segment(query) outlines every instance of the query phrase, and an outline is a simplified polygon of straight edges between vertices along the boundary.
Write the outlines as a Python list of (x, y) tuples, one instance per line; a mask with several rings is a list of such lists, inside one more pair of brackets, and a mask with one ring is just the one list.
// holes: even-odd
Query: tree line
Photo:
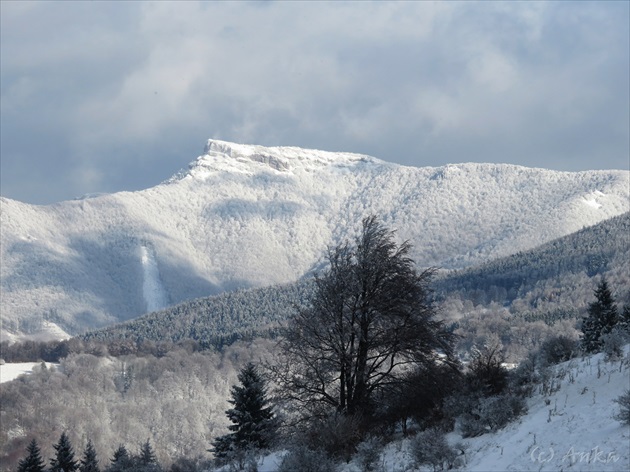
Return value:
[(63, 431), (58, 442), (52, 446), (56, 454), (50, 460), (50, 469), (46, 469), (45, 462), (36, 439), (32, 439), (27, 448), (27, 456), (19, 462), (17, 472), (64, 472), (112, 472), (162, 472), (162, 468), (158, 462), (149, 440), (141, 445), (139, 454), (130, 454), (124, 445), (119, 446), (110, 460), (110, 464), (101, 469), (99, 464), (98, 455), (91, 440), (88, 441), (80, 461), (75, 458), (75, 451), (67, 434)]

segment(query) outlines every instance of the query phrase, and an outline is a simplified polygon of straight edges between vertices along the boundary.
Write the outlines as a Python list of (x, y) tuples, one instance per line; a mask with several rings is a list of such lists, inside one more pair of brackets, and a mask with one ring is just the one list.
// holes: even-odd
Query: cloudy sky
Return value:
[(403, 165), (432, 166), (462, 162), (498, 162), (565, 170), (630, 168), (629, 2), (385, 2), (131, 2), (1, 1), (1, 34), (1, 196), (41, 204), (74, 198), (85, 193), (142, 189), (163, 181), (201, 154), (207, 138), (266, 145), (285, 145), (363, 153)]

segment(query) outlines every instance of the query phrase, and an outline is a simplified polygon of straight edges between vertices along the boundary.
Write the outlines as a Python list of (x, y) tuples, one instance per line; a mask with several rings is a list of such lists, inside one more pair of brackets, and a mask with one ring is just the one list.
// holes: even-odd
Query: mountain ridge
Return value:
[[(2, 255), (1, 272), (3, 336), (35, 335), (46, 320), (73, 334), (130, 319), (145, 313), (150, 304), (143, 278), (152, 273), (151, 287), (163, 287), (164, 293), (155, 294), (169, 304), (240, 288), (258, 287), (294, 281), (321, 266), (326, 248), (354, 235), (363, 217), (374, 213), (403, 240), (408, 239), (415, 247), (412, 255), (420, 267), (463, 268), (539, 245), (630, 210), (630, 171), (563, 172), (499, 164), (456, 164), (437, 168), (400, 166), (357, 154), (243, 145), (211, 140), (206, 144), (206, 153), (157, 186), (137, 192), (123, 192), (41, 206), (1, 199)], [(143, 249), (152, 255), (150, 272), (142, 265)]]

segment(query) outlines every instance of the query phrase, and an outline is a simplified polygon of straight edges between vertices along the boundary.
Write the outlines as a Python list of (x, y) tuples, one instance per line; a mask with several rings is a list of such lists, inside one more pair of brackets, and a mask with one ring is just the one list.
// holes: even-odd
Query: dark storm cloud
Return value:
[(565, 170), (629, 167), (628, 2), (481, 3), (375, 2), (268, 2), (264, 4), (237, 2), (2, 2), (1, 109), (2, 196), (41, 204), (97, 191), (131, 190), (156, 185), (195, 158), (209, 137), (246, 143), (298, 146), (365, 153), (393, 162), (421, 166), (470, 161), (503, 162)]

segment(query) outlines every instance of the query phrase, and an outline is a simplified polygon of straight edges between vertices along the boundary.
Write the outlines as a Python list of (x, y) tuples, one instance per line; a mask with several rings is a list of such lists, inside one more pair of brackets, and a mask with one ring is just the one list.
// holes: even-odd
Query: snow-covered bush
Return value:
[(258, 465), (259, 451), (252, 449), (239, 449), (235, 450), (225, 451), (221, 458), (215, 458), (215, 466), (221, 467), (221, 470), (226, 470), (229, 472), (258, 472)]
[(613, 417), (617, 420), (626, 425), (630, 425), (630, 390), (626, 390), (625, 393), (615, 400), (614, 400), (619, 406), (619, 412)]
[(169, 472), (202, 472), (206, 471), (210, 468), (211, 464), (207, 459), (203, 459), (200, 455), (194, 459), (181, 457), (176, 460), (170, 467)]
[(469, 391), (481, 394), (487, 396), (501, 394), (507, 385), (508, 371), (503, 365), (505, 361), (504, 349), (498, 339), (493, 339), (482, 347), (473, 349), (472, 360), (468, 366), (468, 370), (466, 377)]
[(460, 419), (460, 425), (463, 437), (472, 437), (500, 429), (515, 419), (527, 412), (527, 405), (525, 399), (520, 396), (510, 393), (502, 395), (489, 397), (480, 399), (476, 407), (469, 412), (463, 414)]
[(383, 445), (381, 439), (372, 436), (361, 442), (357, 447), (356, 460), (360, 467), (362, 472), (368, 472), (375, 471), (378, 463)]
[(554, 365), (568, 360), (575, 356), (579, 352), (579, 347), (576, 341), (568, 336), (564, 335), (557, 335), (546, 340), (542, 345), (539, 351), (539, 356), (542, 363), (548, 365)]
[(337, 468), (334, 462), (322, 451), (316, 451), (303, 446), (296, 446), (290, 450), (283, 458), (277, 472), (335, 472)]
[(485, 433), (490, 432), (490, 428), (479, 419), (478, 416), (473, 413), (469, 414), (466, 414), (461, 417), (459, 421), (462, 437), (467, 438), (480, 436)]
[(605, 355), (606, 360), (617, 360), (623, 356), (623, 347), (626, 342), (626, 338), (625, 334), (620, 330), (622, 329), (614, 328), (610, 333), (602, 335), (601, 338), (603, 345), (603, 351)]
[(520, 362), (516, 369), (510, 371), (509, 379), (510, 389), (523, 397), (530, 397), (532, 394), (536, 386), (541, 380), (544, 369), (541, 365), (541, 362), (537, 353), (530, 353), (527, 358)]
[(479, 401), (478, 396), (470, 395), (463, 392), (460, 392), (448, 397), (444, 400), (442, 409), (445, 414), (450, 416), (450, 418), (454, 420), (459, 417), (473, 410)]
[(436, 429), (431, 429), (418, 433), (411, 443), (411, 453), (417, 465), (431, 465), (434, 471), (449, 470), (456, 466), (458, 461), (458, 453), (456, 449), (450, 446), (444, 434), (440, 431)]

